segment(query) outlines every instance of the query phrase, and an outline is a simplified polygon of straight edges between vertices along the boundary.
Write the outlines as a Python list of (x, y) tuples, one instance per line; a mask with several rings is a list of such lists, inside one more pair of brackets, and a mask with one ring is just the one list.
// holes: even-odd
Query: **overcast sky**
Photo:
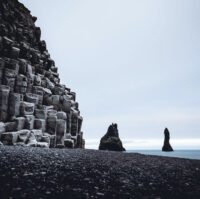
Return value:
[(171, 143), (175, 149), (184, 148), (200, 148), (200, 19), (200, 0), (58, 0), (19, 0), (31, 10), (32, 15), (37, 16), (37, 24), (42, 30), (42, 39), (46, 40), (48, 49), (59, 70), (61, 81), (77, 93), (77, 98), (84, 121), (83, 128), (87, 148), (97, 148), (101, 137), (105, 134), (109, 125), (113, 122), (118, 123), (119, 134), (126, 148), (151, 148), (160, 149), (163, 143), (163, 131), (166, 126), (171, 133)]

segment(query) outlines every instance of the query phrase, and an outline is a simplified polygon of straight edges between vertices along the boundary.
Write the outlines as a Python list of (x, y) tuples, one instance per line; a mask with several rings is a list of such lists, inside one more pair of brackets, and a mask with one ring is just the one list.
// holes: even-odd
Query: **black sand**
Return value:
[(144, 198), (200, 198), (200, 161), (184, 159), (142, 155), (140, 154), (130, 154), (118, 152), (111, 152), (91, 150), (71, 149), (73, 150), (63, 149), (48, 149), (6, 146), (0, 146), (0, 198), (53, 198)]

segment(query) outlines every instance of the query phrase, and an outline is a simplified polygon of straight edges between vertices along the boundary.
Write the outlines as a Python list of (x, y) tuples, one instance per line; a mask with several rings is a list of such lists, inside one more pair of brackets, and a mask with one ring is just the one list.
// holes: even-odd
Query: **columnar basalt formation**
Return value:
[(80, 115), (79, 106), (76, 100), (76, 93), (72, 92), (69, 88), (64, 85), (60, 84), (58, 69), (47, 50), (45, 41), (41, 40), (41, 32), (40, 28), (35, 26), (36, 17), (31, 16), (30, 11), (16, 0), (1, 0), (0, 3), (0, 139), (3, 144), (14, 145), (21, 145), (47, 147), (55, 147), (84, 148), (84, 144), (83, 133), (81, 132), (82, 118)]
[(100, 141), (99, 150), (103, 150), (120, 151), (125, 151), (124, 146), (123, 148), (122, 143), (119, 137), (118, 128), (117, 129), (117, 124), (111, 124), (108, 129), (106, 134), (102, 137)]
[(170, 134), (167, 128), (165, 128), (164, 133), (164, 144), (162, 148), (162, 151), (173, 151), (172, 147), (171, 146), (169, 141), (170, 139)]

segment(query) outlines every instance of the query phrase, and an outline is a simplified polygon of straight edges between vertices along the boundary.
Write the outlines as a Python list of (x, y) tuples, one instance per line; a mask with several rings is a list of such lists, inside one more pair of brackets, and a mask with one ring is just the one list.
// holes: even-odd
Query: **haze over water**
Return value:
[(173, 157), (194, 159), (200, 159), (200, 150), (176, 150), (172, 152), (164, 152), (160, 150), (128, 150), (127, 153), (139, 153), (149, 155), (164, 156), (169, 157)]

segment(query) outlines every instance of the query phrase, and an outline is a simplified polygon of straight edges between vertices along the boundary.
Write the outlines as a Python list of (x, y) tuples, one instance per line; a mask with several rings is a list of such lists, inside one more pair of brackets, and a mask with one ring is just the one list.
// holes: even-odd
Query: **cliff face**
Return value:
[(72, 92), (69, 88), (64, 85), (60, 84), (58, 69), (47, 50), (45, 41), (41, 41), (41, 32), (40, 28), (35, 26), (36, 17), (31, 16), (30, 11), (16, 0), (1, 0), (0, 3), (0, 139), (5, 144), (16, 144), (32, 146), (57, 147), (84, 148), (84, 142), (81, 130), (82, 120), (76, 99), (76, 93)]

